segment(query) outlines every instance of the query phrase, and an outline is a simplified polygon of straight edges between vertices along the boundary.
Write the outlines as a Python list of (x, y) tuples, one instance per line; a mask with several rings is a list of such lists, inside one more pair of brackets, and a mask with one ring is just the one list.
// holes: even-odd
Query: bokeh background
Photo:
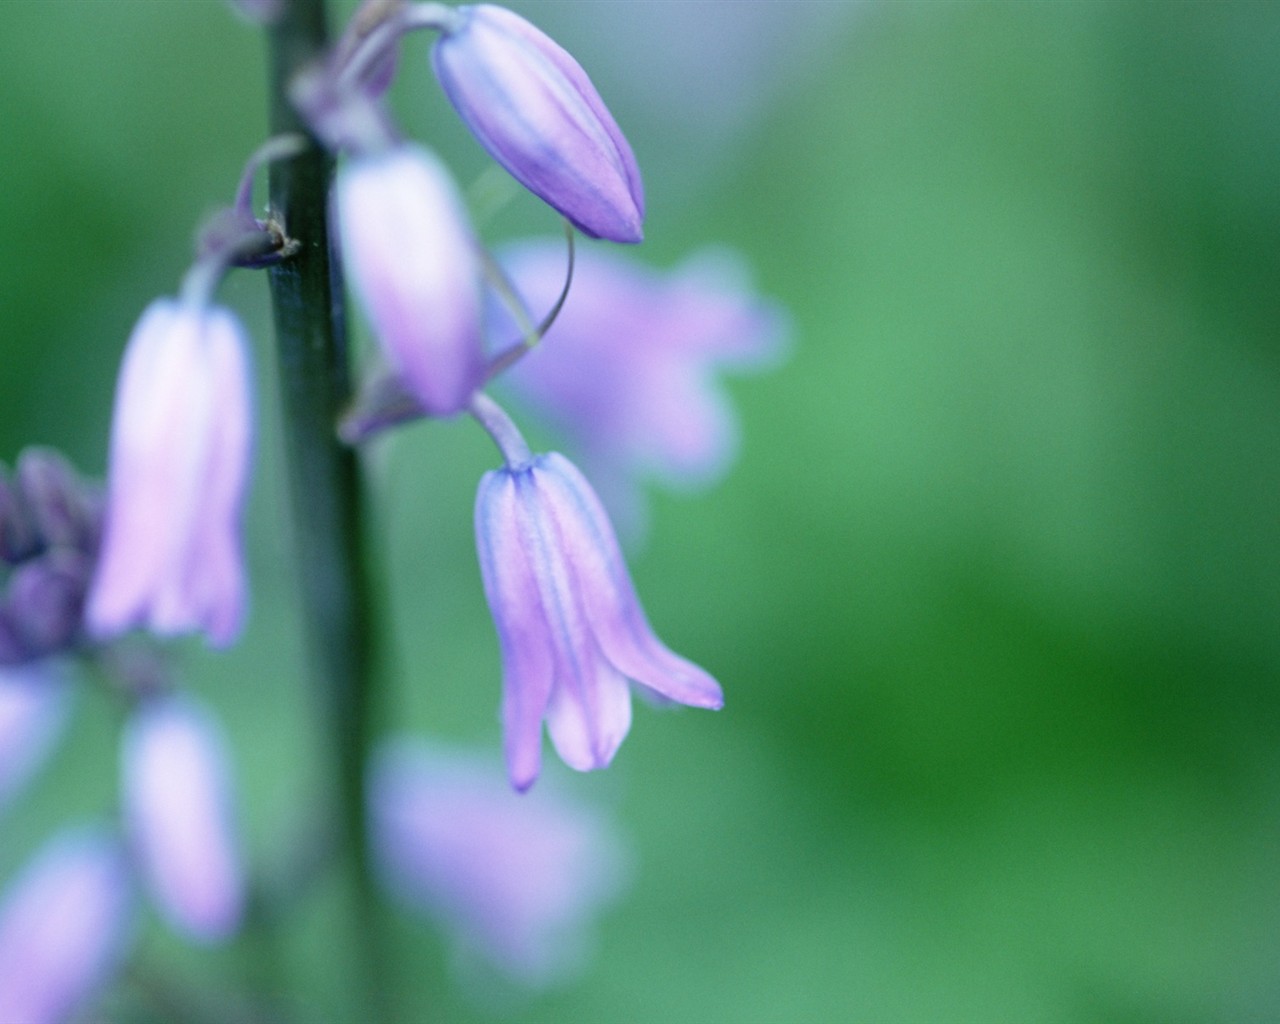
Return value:
[[(633, 141), (649, 185), (646, 259), (665, 267), (710, 240), (745, 252), (762, 291), (790, 307), (797, 336), (781, 371), (731, 383), (744, 422), (744, 454), (727, 483), (699, 499), (656, 495), (650, 539), (631, 564), (652, 619), (666, 640), (719, 675), (729, 698), (724, 713), (641, 711), (613, 770), (570, 782), (617, 817), (638, 858), (631, 894), (601, 918), (593, 965), (578, 984), (539, 995), (476, 993), (452, 977), (443, 941), (408, 916), (394, 917), (399, 984), (438, 1020), (746, 1022), (836, 1021), (1260, 1021), (1280, 1018), (1280, 473), (1280, 9), (1270, 4), (698, 2), (513, 2), (582, 60)], [(102, 472), (114, 370), (132, 322), (149, 299), (177, 287), (198, 218), (230, 197), (244, 157), (265, 135), (264, 52), (259, 33), (212, 0), (6, 0), (0, 43), (0, 459), (35, 441), (60, 446), (89, 472)], [(498, 655), (475, 567), (470, 520), (474, 483), (494, 458), (480, 432), (464, 423), (418, 426), (381, 450), (372, 468), (398, 719), (418, 732), (497, 745)], [(264, 281), (245, 271), (222, 290), (255, 332), (262, 423), (248, 534), (255, 607), (244, 643), (223, 656), (187, 650), (189, 684), (226, 716), (244, 787), (246, 830), (256, 864), (272, 864), (299, 822), (321, 756), (297, 627)], [(140, 972), (175, 971), (215, 1005), (245, 967), (283, 979), (300, 1020), (347, 1020), (348, 940), (322, 894), (271, 960), (258, 948), (192, 954), (147, 923)], [(87, 687), (64, 747), (26, 797), (0, 820), (0, 878), (10, 874), (59, 823), (113, 807), (119, 708)], [(439, 147), (468, 181), (486, 162), (438, 99), (421, 39), (411, 39), (396, 100), (407, 125)], [(517, 203), (486, 228), (491, 237), (557, 228), (533, 202)], [(165, 1019), (126, 989), (106, 1005), (121, 1020)]]

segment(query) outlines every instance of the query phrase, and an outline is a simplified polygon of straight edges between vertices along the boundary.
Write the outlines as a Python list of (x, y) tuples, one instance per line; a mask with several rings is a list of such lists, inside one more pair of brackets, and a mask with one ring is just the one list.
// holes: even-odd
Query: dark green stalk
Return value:
[[(364, 771), (373, 731), (373, 647), (360, 481), (354, 451), (338, 442), (334, 425), (351, 392), (341, 275), (331, 258), (327, 203), (335, 162), (313, 142), (299, 156), (273, 163), (270, 176), (270, 212), (299, 250), (270, 270), (296, 549), (305, 623), (311, 652), (310, 669), (322, 702), (328, 733), (322, 748), (331, 753), (338, 860), (349, 877), (353, 905), (348, 959), (360, 972), (366, 1011), (379, 1020), (386, 991), (381, 978), (384, 966), (367, 855)], [(288, 85), (295, 73), (322, 52), (328, 40), (324, 0), (286, 0), (281, 18), (269, 29), (271, 134), (307, 131), (288, 99)]]

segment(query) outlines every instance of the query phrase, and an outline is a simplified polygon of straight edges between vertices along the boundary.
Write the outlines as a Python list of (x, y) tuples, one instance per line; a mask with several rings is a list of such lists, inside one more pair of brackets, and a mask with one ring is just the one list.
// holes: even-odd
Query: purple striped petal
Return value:
[(643, 238), (644, 194), (639, 169), (630, 146), (584, 71), (574, 58), (526, 20), (504, 8), (488, 5), (457, 7), (457, 26), (447, 29), (432, 49), (433, 66), (445, 92), (462, 119), (488, 152), (516, 179), (589, 235), (630, 244)]

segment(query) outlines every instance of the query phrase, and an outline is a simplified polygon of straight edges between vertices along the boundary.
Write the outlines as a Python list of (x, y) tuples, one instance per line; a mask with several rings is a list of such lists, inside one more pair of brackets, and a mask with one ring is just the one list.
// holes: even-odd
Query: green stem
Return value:
[(328, 201), (335, 161), (315, 144), (288, 99), (288, 84), (297, 71), (324, 50), (328, 39), (324, 0), (289, 0), (269, 33), (272, 134), (306, 133), (311, 143), (298, 156), (271, 165), (270, 205), (286, 236), (300, 243), (296, 254), (270, 269), (295, 536), (304, 617), (312, 656), (310, 666), (322, 701), (328, 732), (323, 748), (332, 751), (338, 860), (349, 876), (353, 933), (347, 959), (356, 964), (367, 1013), (379, 1011), (388, 993), (381, 979), (386, 966), (378, 938), (378, 918), (368, 862), (364, 772), (373, 732), (373, 644), (360, 482), (355, 453), (338, 441), (334, 427), (351, 391), (341, 277), (330, 255)]

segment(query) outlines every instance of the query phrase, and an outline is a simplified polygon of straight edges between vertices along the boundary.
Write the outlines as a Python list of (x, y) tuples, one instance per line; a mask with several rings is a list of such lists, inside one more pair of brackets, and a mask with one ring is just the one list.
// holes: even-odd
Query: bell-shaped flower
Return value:
[(163, 635), (202, 629), (214, 645), (230, 644), (239, 631), (246, 601), (239, 525), (250, 451), (251, 419), (246, 339), (238, 320), (224, 308), (185, 301), (157, 300), (144, 312), (129, 341), (118, 380), (111, 437), (107, 500), (100, 559), (87, 599), (85, 617), (91, 632), (100, 637), (112, 636), (136, 625)]
[(224, 940), (236, 931), (244, 914), (245, 886), (233, 813), (230, 768), (222, 734), (214, 717), (189, 699), (168, 696), (146, 700), (131, 718), (122, 742), (122, 794), (127, 832), (146, 887), (165, 919), (179, 932), (200, 942)]
[(68, 715), (71, 693), (60, 671), (48, 662), (38, 662), (18, 667), (0, 668), (0, 810), (16, 795), (43, 763), (63, 730)]
[(442, 87), (464, 122), (493, 158), (529, 190), (557, 210), (587, 235), (625, 243), (639, 242), (643, 238), (644, 194), (639, 170), (632, 149), (583, 69), (571, 55), (519, 15), (498, 6), (484, 4), (457, 8), (455, 22), (446, 26), (433, 48), (433, 65)]
[(96, 830), (75, 828), (52, 838), (8, 888), (0, 905), (0, 1021), (28, 1024), (62, 1024), (84, 1007), (109, 979), (123, 957), (131, 928), (132, 900), (126, 862), (115, 840)]
[(359, 156), (346, 164), (338, 175), (336, 198), (345, 266), (388, 363), (426, 412), (439, 416), (459, 412), (484, 379), (485, 365), (481, 334), (480, 263), (460, 195), (443, 165), (424, 148), (407, 144)]
[[(657, 271), (615, 250), (581, 246), (576, 258), (570, 296), (541, 343), (508, 371), (503, 380), (520, 403), (558, 432), (623, 527), (643, 518), (644, 503), (637, 484), (648, 477), (680, 489), (697, 489), (719, 480), (733, 460), (739, 443), (738, 420), (719, 379), (722, 372), (758, 369), (776, 362), (786, 347), (790, 326), (781, 308), (752, 291), (745, 266), (731, 251), (716, 249), (699, 253), (671, 271)], [(536, 317), (553, 305), (563, 287), (565, 270), (564, 242), (530, 241), (503, 250), (502, 263), (517, 292)], [(520, 333), (510, 315), (496, 309), (491, 321), (502, 338)]]
[(512, 784), (523, 791), (533, 783), (540, 769), (542, 719), (560, 756), (569, 766), (582, 771), (606, 767), (631, 726), (630, 680), (660, 699), (706, 708), (720, 708), (724, 700), (719, 685), (704, 670), (672, 652), (654, 634), (641, 607), (607, 515), (587, 481), (565, 457), (552, 452), (484, 475), (475, 504), (477, 543), (485, 590), (499, 635), (503, 666), (503, 717), (507, 763)]
[(370, 809), (373, 851), (384, 883), (408, 905), (425, 913), (447, 931), (460, 958), (482, 960), (509, 979), (532, 987), (563, 980), (584, 962), (590, 923), (602, 907), (618, 896), (628, 876), (629, 856), (603, 815), (545, 786), (533, 794), (514, 794), (486, 757), (403, 739), (383, 746), (376, 754), (370, 770)]

